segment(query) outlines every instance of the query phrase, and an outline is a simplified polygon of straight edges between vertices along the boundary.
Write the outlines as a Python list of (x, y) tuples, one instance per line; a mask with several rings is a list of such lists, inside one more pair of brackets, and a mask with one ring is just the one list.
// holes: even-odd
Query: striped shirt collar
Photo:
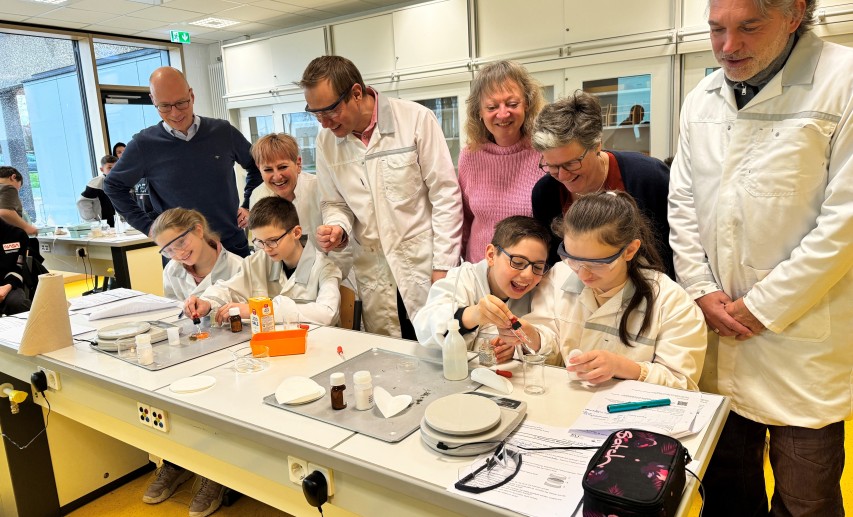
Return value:
[(179, 139), (186, 141), (190, 141), (197, 133), (200, 126), (200, 116), (194, 114), (193, 122), (187, 130), (187, 134), (184, 134), (178, 130), (171, 127), (167, 122), (163, 121), (163, 125), (167, 132), (168, 132), (173, 136)]

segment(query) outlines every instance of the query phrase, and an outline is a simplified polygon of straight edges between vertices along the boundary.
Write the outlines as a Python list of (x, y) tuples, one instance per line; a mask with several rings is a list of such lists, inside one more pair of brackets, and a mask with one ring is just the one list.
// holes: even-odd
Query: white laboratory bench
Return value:
[[(418, 431), (394, 445), (263, 403), (261, 398), (274, 392), (281, 380), (290, 375), (314, 376), (340, 362), (336, 349), (340, 344), (349, 358), (376, 347), (438, 360), (440, 352), (419, 347), (416, 343), (342, 329), (319, 327), (308, 332), (306, 355), (270, 357), (270, 368), (258, 373), (236, 373), (229, 348), (155, 372), (123, 362), (79, 344), (32, 358), (17, 355), (13, 349), (0, 345), (0, 373), (27, 383), (39, 364), (60, 373), (61, 391), (47, 393), (54, 412), (136, 448), (164, 458), (293, 515), (317, 515), (317, 510), (306, 503), (300, 487), (288, 480), (287, 456), (291, 455), (334, 470), (335, 494), (324, 508), (325, 515), (390, 515), (399, 516), (446, 515), (517, 515), (509, 511), (452, 494), (445, 488), (458, 479), (459, 468), (474, 459), (443, 456), (425, 447)], [(592, 390), (573, 386), (562, 369), (546, 368), (547, 394), (538, 396), (524, 394), (521, 375), (513, 376), (514, 391), (510, 397), (526, 400), (529, 420), (568, 428), (592, 395)], [(729, 409), (726, 399), (704, 431), (682, 440), (701, 464), (699, 476), (704, 472)], [(168, 413), (169, 432), (161, 432), (137, 423), (137, 401), (164, 410)], [(214, 387), (198, 393), (175, 394), (168, 387), (174, 380), (203, 373), (217, 378)], [(13, 510), (0, 478), (0, 502)], [(687, 515), (691, 497), (685, 495), (678, 515)], [(697, 484), (688, 477), (687, 495), (694, 492)], [(97, 450), (98, 444), (79, 444)], [(150, 313), (133, 319), (151, 319)], [(115, 322), (105, 319), (100, 325)], [(64, 481), (57, 475), (57, 485)]]

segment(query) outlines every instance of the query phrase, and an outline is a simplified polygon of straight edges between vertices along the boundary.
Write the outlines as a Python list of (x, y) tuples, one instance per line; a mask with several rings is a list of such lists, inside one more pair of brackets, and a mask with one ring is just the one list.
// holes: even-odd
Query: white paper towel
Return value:
[(49, 352), (73, 345), (70, 321), (68, 310), (69, 305), (65, 297), (64, 280), (62, 274), (48, 273), (39, 276), (39, 280), (22, 338), (18, 353), (22, 355), (32, 356)]

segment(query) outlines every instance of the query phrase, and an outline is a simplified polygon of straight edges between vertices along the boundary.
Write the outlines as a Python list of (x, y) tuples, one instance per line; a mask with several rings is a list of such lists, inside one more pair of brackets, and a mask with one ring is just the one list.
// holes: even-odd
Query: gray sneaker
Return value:
[(206, 517), (216, 511), (221, 505), (225, 489), (223, 485), (214, 482), (207, 478), (201, 477), (201, 485), (198, 491), (193, 498), (189, 507), (189, 517)]
[(177, 487), (189, 479), (194, 474), (187, 470), (164, 462), (158, 470), (156, 478), (150, 483), (143, 497), (143, 502), (150, 504), (157, 504), (169, 498), (174, 492)]

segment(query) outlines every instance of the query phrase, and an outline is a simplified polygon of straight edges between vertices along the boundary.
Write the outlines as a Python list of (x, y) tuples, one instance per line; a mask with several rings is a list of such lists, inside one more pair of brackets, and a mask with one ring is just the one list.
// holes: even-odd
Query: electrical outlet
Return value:
[(169, 432), (168, 413), (160, 409), (154, 407), (150, 407), (151, 415), (152, 418), (151, 425), (153, 428), (162, 432)]
[(48, 243), (40, 243), (40, 250), (41, 252), (50, 253), (51, 251), (50, 244)]
[(140, 423), (145, 426), (152, 427), (151, 409), (148, 405), (138, 402), (137, 403), (137, 418)]
[(83, 258), (87, 256), (87, 251), (85, 247), (77, 247), (75, 251), (77, 257)]
[(42, 367), (37, 368), (44, 373), (46, 377), (47, 383), (48, 388), (57, 391), (61, 390), (61, 384), (59, 374), (51, 370)]
[(288, 472), (290, 481), (301, 486), (302, 480), (309, 474), (307, 461), (296, 457), (288, 456)]
[(308, 472), (306, 473), (311, 473), (315, 471), (320, 471), (325, 477), (327, 482), (328, 490), (328, 496), (331, 498), (334, 494), (334, 483), (333, 472), (331, 469), (311, 463), (308, 463)]

